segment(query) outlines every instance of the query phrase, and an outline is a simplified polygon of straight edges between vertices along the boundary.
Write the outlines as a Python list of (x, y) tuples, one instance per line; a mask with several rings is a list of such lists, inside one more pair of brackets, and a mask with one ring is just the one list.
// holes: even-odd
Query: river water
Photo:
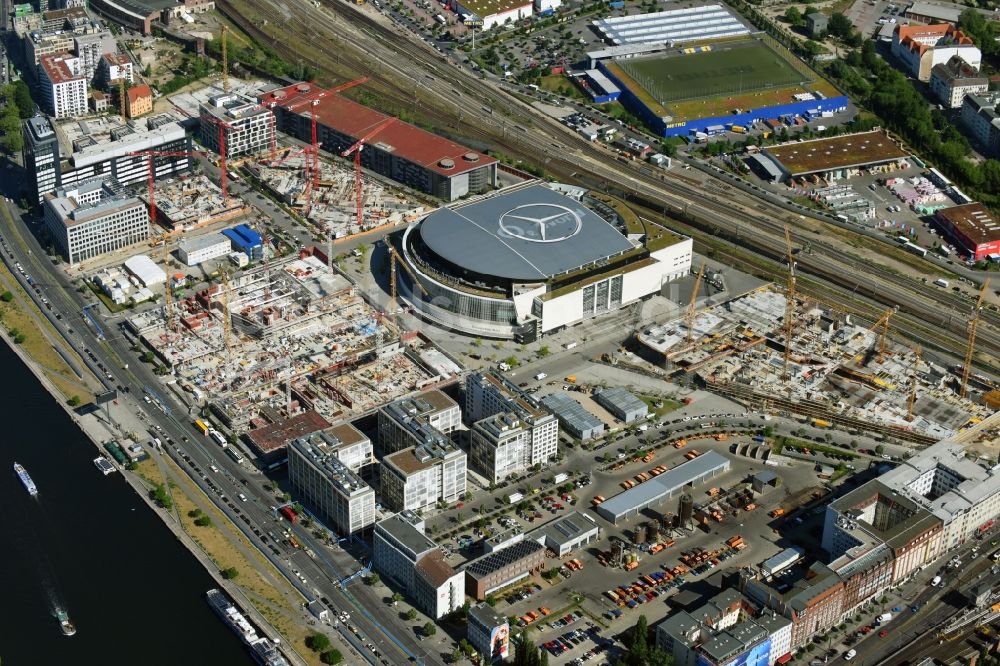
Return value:
[[(3, 666), (85, 664), (99, 666), (138, 665), (252, 665), (248, 651), (207, 605), (203, 594), (215, 584), (206, 571), (117, 473), (105, 477), (93, 466), (96, 448), (6, 345), (0, 342), (0, 524), (0, 600), (0, 656)], [(25, 466), (40, 490), (35, 499), (28, 495), (13, 470), (15, 460)], [(64, 608), (78, 628), (75, 637), (64, 637), (54, 616), (56, 606)]]

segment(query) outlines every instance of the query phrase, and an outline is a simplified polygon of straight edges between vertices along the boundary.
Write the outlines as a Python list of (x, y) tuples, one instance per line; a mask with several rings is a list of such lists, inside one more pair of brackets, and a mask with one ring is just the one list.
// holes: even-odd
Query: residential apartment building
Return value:
[(153, 94), (149, 85), (145, 84), (140, 84), (127, 89), (126, 94), (126, 113), (129, 118), (137, 118), (153, 111)]
[(456, 501), (466, 492), (467, 468), (467, 454), (432, 429), (427, 428), (427, 440), (419, 445), (384, 456), (381, 467), (381, 492), (383, 504), (390, 510), (396, 511), (421, 509), (432, 505), (439, 501), (450, 502)]
[[(54, 123), (49, 118), (37, 117), (26, 120), (24, 124), (24, 155), (28, 181), (39, 204), (44, 195), (60, 187), (71, 188), (78, 184), (98, 178), (126, 185), (148, 181), (148, 157), (128, 155), (133, 152), (151, 150), (186, 154), (191, 148), (190, 140), (177, 117), (164, 113), (137, 120), (126, 121), (117, 116), (71, 120)], [(191, 165), (191, 158), (183, 154), (153, 158), (155, 178), (159, 179), (187, 171)]]
[(94, 195), (95, 189), (78, 188), (93, 194), (94, 198), (78, 199), (78, 190), (61, 190), (45, 195), (43, 208), (46, 227), (67, 261), (71, 265), (146, 241), (149, 236), (149, 214), (146, 205), (138, 197), (113, 194), (113, 190), (102, 188)]
[(404, 512), (389, 517), (376, 524), (374, 533), (373, 566), (381, 575), (399, 585), (418, 608), (435, 620), (462, 607), (465, 597), (462, 588), (463, 574), (455, 571), (446, 563), (442, 552), (434, 542), (425, 535), (423, 522), (412, 512)]
[(934, 65), (947, 63), (953, 56), (958, 56), (969, 65), (977, 70), (981, 67), (981, 53), (970, 38), (952, 24), (944, 23), (932, 25), (897, 25), (893, 32), (892, 53), (900, 60), (907, 72), (919, 80), (925, 82), (929, 81)]
[(976, 95), (986, 92), (989, 87), (989, 80), (980, 74), (978, 70), (967, 63), (958, 55), (954, 55), (945, 63), (936, 65), (931, 69), (930, 88), (933, 94), (948, 108), (961, 108), (965, 95)]
[(288, 472), (293, 496), (300, 498), (314, 509), (323, 522), (341, 534), (352, 534), (366, 529), (375, 523), (375, 492), (358, 475), (339, 459), (338, 450), (339, 440), (330, 441), (321, 431), (290, 441), (288, 448)]
[(107, 88), (117, 86), (117, 82), (124, 79), (127, 84), (131, 85), (135, 83), (134, 65), (129, 57), (123, 54), (115, 53), (104, 53), (99, 60), (95, 80), (95, 84)]
[(493, 607), (484, 602), (471, 606), (468, 611), (467, 618), (467, 640), (471, 644), (478, 654), (482, 655), (486, 664), (499, 664), (510, 656), (510, 627), (507, 618), (496, 612)]
[[(505, 377), (491, 370), (485, 373), (472, 373), (466, 377), (465, 408), (465, 417), (470, 424), (501, 413), (507, 413), (513, 416), (528, 433), (526, 468), (535, 465), (544, 465), (558, 455), (559, 420), (530, 395), (522, 390)], [(515, 473), (520, 470), (510, 468), (507, 473)]]
[(208, 102), (200, 106), (200, 142), (211, 150), (221, 154), (220, 136), (225, 145), (226, 158), (255, 154), (269, 149), (275, 139), (275, 123), (271, 111), (258, 105), (253, 98), (234, 93), (212, 96)]
[[(117, 54), (118, 50), (117, 42), (111, 32), (106, 30), (98, 31), (82, 31), (74, 34), (74, 54), (81, 59), (81, 71), (88, 82), (93, 80), (98, 71), (103, 56), (107, 54)], [(119, 57), (127, 60), (126, 56)]]
[(993, 156), (1000, 155), (1000, 115), (997, 111), (998, 104), (1000, 104), (1000, 95), (968, 95), (963, 99), (960, 118), (962, 123), (970, 134), (973, 140), (984, 153)]
[(88, 91), (87, 79), (82, 69), (83, 61), (77, 57), (64, 53), (43, 56), (38, 66), (40, 90), (43, 106), (50, 115), (57, 119), (72, 117), (88, 113), (87, 103)]
[(382, 453), (392, 453), (421, 443), (425, 439), (424, 426), (430, 427), (444, 435), (451, 433), (461, 424), (461, 410), (456, 402), (439, 390), (432, 390), (414, 396), (393, 401), (380, 409), (378, 415), (379, 448)]

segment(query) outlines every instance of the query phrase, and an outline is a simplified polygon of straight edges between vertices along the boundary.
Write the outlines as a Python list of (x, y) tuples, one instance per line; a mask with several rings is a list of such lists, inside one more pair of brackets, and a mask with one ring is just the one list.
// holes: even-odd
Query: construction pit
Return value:
[(680, 379), (697, 377), (712, 391), (774, 411), (787, 411), (838, 423), (841, 427), (873, 430), (921, 443), (935, 441), (955, 434), (987, 417), (993, 410), (957, 394), (959, 379), (944, 368), (924, 359), (916, 349), (895, 343), (888, 333), (891, 322), (890, 312), (873, 324), (808, 301), (796, 299), (792, 342), (785, 372), (785, 328), (786, 296), (770, 285), (694, 314), (689, 343), (687, 317), (645, 328), (636, 337), (640, 354)]
[(429, 385), (456, 377), (458, 366), (440, 362), (440, 353), (421, 337), (410, 334), (402, 341), (395, 328), (380, 311), (370, 305), (350, 282), (313, 255), (302, 253), (228, 278), (172, 305), (171, 324), (166, 321), (166, 307), (148, 310), (126, 319), (126, 327), (171, 370), (178, 395), (191, 405), (212, 404), (213, 410), (227, 415), (226, 421), (234, 433), (242, 432), (261, 409), (268, 407), (293, 415), (296, 410), (311, 409), (331, 421), (347, 413), (359, 413)]
[[(157, 212), (156, 223), (165, 229), (178, 232), (195, 230), (212, 224), (227, 222), (248, 214), (251, 208), (237, 198), (224, 198), (220, 188), (204, 175), (198, 174), (181, 177), (171, 177), (156, 181), (154, 195)], [(139, 197), (149, 205), (149, 192), (145, 189)]]
[(300, 148), (285, 150), (273, 160), (266, 159), (243, 162), (244, 170), (270, 191), (273, 196), (287, 204), (299, 215), (316, 227), (317, 236), (338, 238), (383, 227), (409, 223), (425, 213), (425, 207), (385, 184), (366, 175), (361, 176), (362, 215), (359, 228), (356, 208), (355, 171), (345, 163), (339, 163), (320, 158), (318, 179), (310, 179), (313, 160), (309, 151)]

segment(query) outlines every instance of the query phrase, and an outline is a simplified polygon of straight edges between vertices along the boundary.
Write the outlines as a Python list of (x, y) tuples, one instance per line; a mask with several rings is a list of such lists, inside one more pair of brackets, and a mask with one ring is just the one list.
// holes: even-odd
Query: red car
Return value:
[(878, 637), (883, 638), (887, 637), (888, 633), (888, 631), (884, 629), (878, 632)]

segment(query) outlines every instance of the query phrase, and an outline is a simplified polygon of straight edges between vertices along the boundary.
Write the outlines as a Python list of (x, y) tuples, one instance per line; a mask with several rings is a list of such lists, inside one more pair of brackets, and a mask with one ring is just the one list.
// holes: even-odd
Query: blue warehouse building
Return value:
[(244, 252), (250, 260), (258, 260), (262, 258), (263, 252), (263, 244), (261, 234), (243, 224), (241, 224), (221, 232), (230, 240), (234, 251)]

